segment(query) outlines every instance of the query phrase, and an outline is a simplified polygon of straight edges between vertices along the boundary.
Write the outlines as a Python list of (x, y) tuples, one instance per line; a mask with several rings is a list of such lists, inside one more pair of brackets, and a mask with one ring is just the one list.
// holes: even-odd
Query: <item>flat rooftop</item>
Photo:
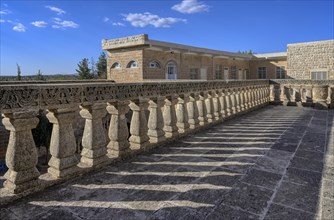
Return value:
[(269, 106), (185, 137), (172, 143), (160, 146), (145, 154), (141, 154), (132, 159), (109, 166), (91, 175), (87, 175), (27, 197), (0, 208), (0, 219), (100, 219), (218, 219), (303, 219), (334, 219), (334, 149), (333, 110), (324, 111), (307, 108)]

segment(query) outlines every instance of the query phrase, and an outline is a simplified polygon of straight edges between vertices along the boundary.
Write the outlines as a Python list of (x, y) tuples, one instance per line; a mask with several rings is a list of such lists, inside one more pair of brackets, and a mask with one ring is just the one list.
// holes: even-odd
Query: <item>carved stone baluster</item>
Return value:
[(245, 87), (244, 93), (243, 94), (244, 100), (244, 104), (245, 110), (248, 110), (250, 108), (249, 103), (248, 95), (249, 91), (249, 87)]
[(158, 97), (156, 98), (152, 98), (149, 102), (149, 109), (150, 111), (148, 123), (148, 129), (149, 127), (148, 134), (150, 143), (156, 143), (161, 142), (165, 140), (165, 133), (163, 130), (164, 126), (164, 122), (162, 110), (165, 102), (165, 98), (163, 97)]
[(110, 141), (107, 147), (108, 149), (108, 156), (111, 157), (119, 157), (126, 156), (130, 153), (130, 149), (129, 147), (130, 145), (128, 141), (129, 133), (127, 125), (127, 120), (125, 116), (125, 115), (129, 110), (128, 102), (126, 101), (120, 101), (118, 102), (108, 103), (107, 110), (109, 114), (111, 114), (110, 124), (109, 129), (109, 137)]
[(178, 134), (178, 129), (176, 125), (177, 120), (176, 117), (175, 107), (177, 102), (177, 99), (173, 96), (169, 97), (168, 96), (165, 100), (165, 104), (163, 113), (164, 125), (163, 130), (165, 133), (165, 137), (168, 138), (176, 137)]
[(244, 111), (245, 109), (244, 94), (244, 90), (242, 87), (240, 90), (240, 107), (241, 111)]
[(251, 86), (250, 88), (249, 86), (247, 97), (248, 95), (248, 100), (249, 104), (247, 105), (249, 105), (249, 109), (252, 109), (254, 106), (253, 91), (253, 86)]
[(226, 117), (226, 103), (225, 96), (225, 92), (223, 89), (222, 91), (218, 93), (218, 97), (219, 95), (218, 99), (221, 111), (220, 110), (221, 114), (221, 117), (224, 118)]
[(213, 93), (213, 115), (215, 120), (220, 120), (222, 116), (221, 113), (221, 107), (219, 99), (219, 94), (217, 91)]
[(264, 100), (263, 97), (264, 99), (263, 92), (263, 88), (261, 85), (259, 88), (259, 104), (262, 106), (264, 104)]
[(237, 113), (241, 111), (240, 95), (240, 91), (239, 88), (236, 88), (235, 91), (235, 99), (236, 111)]
[(96, 104), (84, 106), (80, 106), (81, 109), (80, 114), (85, 120), (85, 126), (82, 139), (82, 144), (83, 148), (81, 154), (81, 165), (89, 167), (93, 167), (102, 163), (104, 163), (108, 160), (107, 153), (107, 147), (106, 149), (107, 141), (103, 125), (102, 118), (106, 116), (107, 112), (106, 111), (106, 104), (102, 103)]
[(147, 120), (145, 112), (148, 106), (148, 99), (144, 99), (140, 98), (141, 99), (132, 100), (129, 105), (129, 106), (132, 111), (132, 116), (130, 126), (130, 133), (131, 135), (129, 139), (130, 147), (132, 150), (136, 150), (145, 149), (145, 148), (149, 142), (148, 143), (149, 138), (147, 133), (148, 129)]
[(266, 99), (265, 99), (267, 104), (269, 104), (270, 100), (270, 89), (267, 85), (265, 88), (265, 93)]
[(259, 102), (258, 87), (255, 87), (254, 90), (254, 98), (255, 106), (258, 107), (260, 103)]
[(329, 85), (328, 88), (328, 96), (326, 100), (329, 107), (331, 107), (331, 104), (333, 100), (331, 99), (332, 95), (332, 89)]
[(207, 96), (206, 93), (200, 93), (199, 96), (199, 100), (198, 98), (197, 104), (199, 116), (198, 115), (199, 124), (202, 126), (207, 124), (207, 117), (205, 104), (205, 100)]
[(35, 128), (39, 121), (37, 117), (38, 113), (37, 111), (28, 111), (26, 112), (17, 112), (13, 113), (3, 114), (2, 122), (6, 129), (10, 131), (10, 135), (6, 155), (6, 163), (8, 170), (4, 176), (6, 180), (4, 183), (4, 187), (11, 193), (19, 193), (38, 186), (38, 178), (40, 174), (36, 167), (38, 160), (37, 148), (36, 148), (31, 131), (31, 129)]
[(77, 168), (78, 160), (75, 155), (76, 149), (76, 142), (72, 125), (73, 122), (77, 113), (77, 108), (68, 108), (66, 109), (49, 109), (47, 115), (46, 115), (51, 124), (53, 123), (52, 133), (50, 145), (50, 153), (52, 157), (49, 161), (48, 165), (51, 166), (47, 169), (49, 174), (56, 178), (61, 178), (72, 175), (75, 172), (77, 172)]
[(206, 97), (208, 97), (205, 100), (205, 105), (206, 111), (207, 121), (210, 123), (214, 121), (213, 112), (213, 99), (212, 92), (208, 92)]
[(190, 129), (194, 129), (198, 127), (199, 125), (199, 118), (198, 120), (199, 114), (197, 104), (198, 103), (196, 103), (199, 98), (198, 95), (194, 94), (191, 94), (189, 97), (189, 102), (187, 104), (188, 116)]
[(232, 116), (231, 115), (232, 113), (231, 94), (230, 90), (226, 90), (225, 96), (226, 110), (226, 117)]
[(288, 102), (288, 100), (290, 96), (290, 94), (288, 90), (284, 84), (281, 84), (280, 87), (280, 91), (281, 91), (280, 95), (280, 99), (282, 103), (282, 104), (286, 106)]
[(233, 88), (232, 91), (231, 91), (229, 96), (231, 101), (231, 112), (233, 115), (237, 113), (236, 102), (236, 94)]
[(276, 85), (272, 84), (270, 86), (270, 102), (273, 103), (275, 102), (275, 86)]
[(186, 106), (189, 99), (189, 95), (185, 94), (183, 95), (179, 95), (178, 99), (178, 103), (176, 105), (176, 109), (177, 123), (176, 125), (178, 128), (179, 133), (186, 133), (189, 128), (188, 117), (187, 108)]

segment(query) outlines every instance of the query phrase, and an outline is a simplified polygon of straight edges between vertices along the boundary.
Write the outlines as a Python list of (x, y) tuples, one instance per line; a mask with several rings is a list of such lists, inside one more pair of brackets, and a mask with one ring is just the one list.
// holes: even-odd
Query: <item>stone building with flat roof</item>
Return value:
[(174, 80), (185, 80), (189, 79), (200, 80), (234, 80), (257, 79), (282, 79), (286, 78), (303, 79), (334, 79), (333, 62), (334, 64), (334, 40), (312, 42), (288, 45), (288, 52), (284, 52), (261, 54), (247, 54), (215, 50), (184, 45), (154, 40), (149, 39), (147, 34), (145, 34), (128, 37), (102, 41), (102, 48), (107, 51), (108, 57), (108, 78), (120, 82), (135, 82), (147, 80), (161, 80), (165, 79)]

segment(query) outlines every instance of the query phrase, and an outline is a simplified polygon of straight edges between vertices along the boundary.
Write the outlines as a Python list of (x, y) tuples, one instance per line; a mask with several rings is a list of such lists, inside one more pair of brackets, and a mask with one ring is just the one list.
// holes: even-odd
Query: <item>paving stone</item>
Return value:
[(297, 168), (289, 167), (287, 170), (286, 174), (284, 177), (284, 181), (286, 181), (303, 185), (307, 185), (315, 187), (320, 187), (322, 177), (322, 173), (310, 171), (298, 169)]
[(0, 219), (7, 220), (20, 220), (21, 218), (17, 216), (12, 212), (5, 208), (0, 208)]
[(318, 161), (312, 160), (296, 157), (294, 157), (291, 161), (290, 167), (292, 167), (307, 170), (311, 171), (322, 172), (323, 168), (323, 163), (322, 161)]
[(281, 175), (274, 173), (264, 171), (253, 169), (251, 169), (242, 177), (240, 181), (246, 183), (258, 186), (261, 186), (273, 190), (278, 182), (281, 178)]
[(207, 215), (205, 219), (210, 220), (222, 219), (227, 220), (250, 220), (255, 219), (253, 220), (259, 219), (259, 216), (248, 212), (236, 209), (234, 209), (228, 206), (221, 204), (213, 211), (209, 214)]
[(313, 187), (305, 185), (296, 184), (288, 182), (283, 181), (274, 199), (274, 202), (279, 204), (308, 212), (315, 213), (317, 209), (317, 205), (319, 201), (320, 191), (320, 189), (316, 187)]
[(50, 212), (35, 216), (32, 218), (30, 219), (39, 219), (56, 220), (60, 220), (58, 219), (65, 220), (81, 220), (83, 219), (70, 211), (66, 209), (55, 208), (51, 211), (53, 212)]
[(260, 214), (267, 205), (267, 203), (271, 197), (273, 193), (273, 191), (255, 186), (242, 183), (241, 183), (237, 185), (226, 194), (222, 197), (222, 204), (230, 206), (235, 207), (254, 214)]
[(279, 143), (275, 143), (272, 147), (272, 149), (286, 151), (291, 152), (295, 152), (298, 145), (297, 143), (285, 142), (277, 142)]
[(325, 155), (321, 152), (310, 151), (306, 150), (298, 149), (296, 152), (295, 157), (299, 157), (312, 160), (321, 161), (323, 160), (323, 155)]
[(334, 167), (325, 167), (323, 171), (323, 177), (329, 179), (334, 180)]
[(314, 214), (294, 209), (284, 206), (276, 204), (271, 204), (266, 216), (265, 217), (264, 219), (267, 220), (281, 220), (285, 219), (294, 220), (314, 220)]
[(147, 219), (152, 220), (157, 220), (161, 219), (163, 220), (168, 219), (172, 220), (176, 219), (189, 220), (201, 220), (205, 219), (205, 215), (209, 212), (212, 211), (212, 208), (205, 208), (207, 209), (201, 208), (193, 209), (186, 207), (179, 207), (175, 208), (163, 208), (159, 210), (147, 218)]
[(279, 174), (283, 174), (289, 162), (292, 155), (292, 153), (286, 151), (276, 150), (272, 149), (274, 150), (270, 150), (267, 154), (260, 158), (258, 160), (254, 166), (255, 169), (262, 170), (270, 172)]

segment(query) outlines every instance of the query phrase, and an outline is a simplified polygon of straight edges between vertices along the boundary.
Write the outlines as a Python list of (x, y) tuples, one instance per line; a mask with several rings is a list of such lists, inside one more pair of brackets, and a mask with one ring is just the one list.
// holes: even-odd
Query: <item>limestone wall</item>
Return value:
[(295, 79), (311, 79), (311, 70), (328, 71), (328, 79), (334, 79), (334, 40), (328, 40), (326, 41), (322, 41), (312, 42), (293, 44), (288, 44), (288, 72), (291, 77)]
[[(276, 67), (279, 67), (284, 66), (286, 70), (287, 68), (287, 60), (285, 59), (280, 59), (264, 60), (258, 59), (260, 60), (251, 60), (249, 64), (250, 66), (250, 79), (258, 79), (258, 67), (266, 67), (267, 71), (267, 79), (276, 79)], [(289, 76), (286, 76), (286, 78), (289, 78)]]

